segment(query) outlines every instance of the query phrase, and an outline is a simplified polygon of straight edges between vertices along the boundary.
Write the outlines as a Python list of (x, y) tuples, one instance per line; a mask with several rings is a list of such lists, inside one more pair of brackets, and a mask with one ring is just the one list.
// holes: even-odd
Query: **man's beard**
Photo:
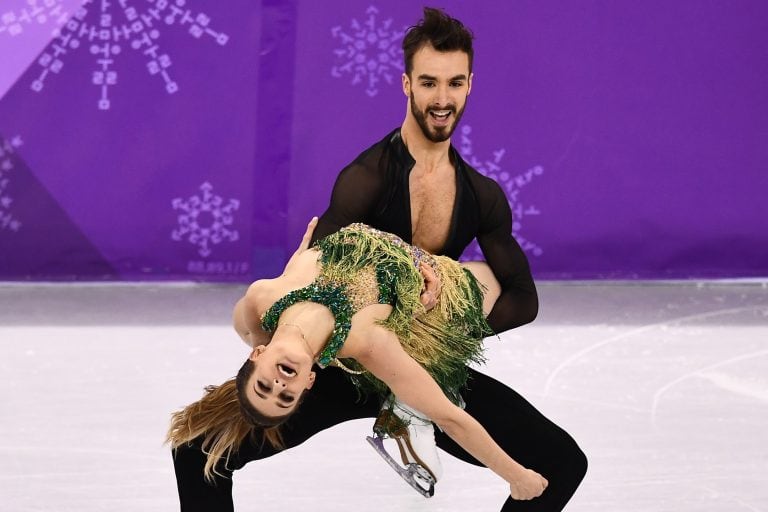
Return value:
[[(420, 111), (416, 105), (413, 93), (411, 91), (410, 98), (410, 102), (411, 112), (425, 137), (429, 140), (436, 143), (443, 142), (450, 139), (462, 116), (466, 106), (466, 102), (457, 113), (455, 106), (451, 106), (444, 108), (439, 108), (427, 107), (425, 112)], [(454, 120), (452, 124), (444, 127), (439, 127), (432, 130), (429, 125), (426, 118), (431, 110), (450, 110), (454, 116)]]

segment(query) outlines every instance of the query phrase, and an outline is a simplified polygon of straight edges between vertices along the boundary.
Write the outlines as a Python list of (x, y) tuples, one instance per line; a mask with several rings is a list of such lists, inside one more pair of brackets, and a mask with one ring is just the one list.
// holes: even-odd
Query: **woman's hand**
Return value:
[(308, 249), (313, 234), (318, 222), (318, 217), (313, 217), (310, 221), (298, 247), (289, 260), (286, 264), (285, 268), (284, 273), (288, 271), (294, 261), (297, 260), (300, 255)]
[(297, 249), (294, 254), (296, 255), (303, 252), (309, 248), (309, 244), (313, 234), (318, 222), (318, 217), (313, 217), (310, 221), (300, 243), (299, 247)]
[(427, 311), (431, 310), (436, 305), (441, 289), (441, 282), (439, 278), (432, 267), (423, 262), (418, 266), (424, 280), (424, 289), (421, 294), (420, 301)]
[(521, 473), (520, 477), (510, 484), (510, 493), (512, 498), (516, 500), (530, 500), (541, 495), (548, 485), (548, 481), (540, 474), (532, 470), (524, 468)]

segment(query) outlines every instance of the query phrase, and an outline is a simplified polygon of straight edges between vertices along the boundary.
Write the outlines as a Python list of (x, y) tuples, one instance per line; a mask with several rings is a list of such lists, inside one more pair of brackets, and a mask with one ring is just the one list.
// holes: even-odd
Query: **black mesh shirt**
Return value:
[[(459, 154), (451, 146), (450, 157), (456, 171), (456, 195), (448, 238), (441, 254), (457, 259), (473, 239), (477, 238), (486, 260), (502, 287), (502, 292), (488, 318), (491, 327), (498, 333), (530, 322), (537, 316), (538, 298), (526, 256), (512, 235), (512, 216), (506, 197), (497, 182), (482, 175), (463, 161)], [(401, 130), (397, 129), (366, 150), (340, 172), (333, 189), (329, 206), (320, 219), (314, 234), (313, 241), (354, 222), (363, 222), (381, 230), (393, 233), (410, 243), (412, 238), (409, 185), (409, 174), (415, 163), (400, 135)]]

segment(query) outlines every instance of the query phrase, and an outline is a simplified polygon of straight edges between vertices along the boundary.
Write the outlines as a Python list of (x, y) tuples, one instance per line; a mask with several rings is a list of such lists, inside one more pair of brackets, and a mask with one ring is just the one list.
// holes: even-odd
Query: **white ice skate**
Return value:
[[(374, 425), (374, 436), (365, 438), (400, 476), (419, 493), (428, 498), (434, 495), (434, 486), (442, 474), (442, 468), (437, 451), (434, 436), (434, 428), (432, 422), (421, 413), (396, 400), (392, 404), (391, 400), (385, 403)], [(399, 464), (389, 453), (384, 446), (384, 439), (395, 440), (403, 465)]]

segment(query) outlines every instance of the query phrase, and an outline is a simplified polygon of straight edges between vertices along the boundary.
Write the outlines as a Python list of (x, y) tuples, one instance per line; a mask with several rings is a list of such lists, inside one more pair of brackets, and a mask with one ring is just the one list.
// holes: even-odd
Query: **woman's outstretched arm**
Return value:
[(526, 500), (539, 496), (547, 486), (547, 481), (541, 475), (520, 465), (498, 446), (480, 423), (450, 401), (425, 369), (406, 353), (394, 333), (372, 322), (365, 322), (364, 326), (358, 325), (358, 329), (351, 332), (347, 343), (352, 342), (355, 358), (378, 378), (388, 385), (393, 393), (404, 403), (424, 413), (439, 427), (470, 454), (509, 483), (511, 496), (515, 499)]

